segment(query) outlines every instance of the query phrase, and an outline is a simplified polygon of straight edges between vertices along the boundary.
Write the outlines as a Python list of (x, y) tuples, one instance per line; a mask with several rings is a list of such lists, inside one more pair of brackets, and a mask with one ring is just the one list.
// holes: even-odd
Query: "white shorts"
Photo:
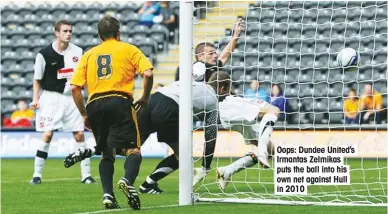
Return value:
[(257, 122), (257, 118), (260, 113), (268, 110), (271, 105), (264, 101), (260, 100), (256, 100), (232, 96), (227, 96), (224, 101), (219, 103), (220, 119), (223, 126), (228, 129), (238, 132), (242, 134), (244, 138), (246, 143), (249, 143), (249, 140), (257, 140), (257, 134), (259, 130), (259, 125)]
[(60, 93), (48, 91), (43, 91), (39, 99), (39, 107), (36, 114), (36, 131), (50, 131), (57, 130), (65, 132), (69, 132), (84, 131), (84, 126), (83, 119), (80, 113), (73, 100), (72, 96), (60, 94)]

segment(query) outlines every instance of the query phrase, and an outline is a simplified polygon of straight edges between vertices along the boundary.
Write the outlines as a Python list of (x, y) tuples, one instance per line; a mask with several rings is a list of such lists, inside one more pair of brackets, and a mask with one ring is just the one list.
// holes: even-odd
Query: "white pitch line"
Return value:
[[(42, 179), (42, 183), (45, 182), (51, 182), (66, 181), (70, 181), (77, 180), (81, 181), (81, 178), (77, 177), (79, 178), (60, 178), (46, 179)], [(1, 183), (20, 183), (20, 181), (14, 180), (10, 181), (1, 181)], [(25, 182), (30, 182), (30, 180), (25, 180)], [(97, 179), (100, 177), (95, 177), (93, 178)]]
[[(121, 209), (116, 209), (104, 210), (100, 210), (88, 212), (76, 213), (72, 213), (75, 214), (92, 214), (101, 213), (116, 212), (129, 210), (133, 210), (130, 208), (125, 208)], [(163, 205), (161, 206), (145, 207), (141, 208), (141, 210), (153, 209), (158, 208), (164, 208), (177, 207), (180, 205)]]

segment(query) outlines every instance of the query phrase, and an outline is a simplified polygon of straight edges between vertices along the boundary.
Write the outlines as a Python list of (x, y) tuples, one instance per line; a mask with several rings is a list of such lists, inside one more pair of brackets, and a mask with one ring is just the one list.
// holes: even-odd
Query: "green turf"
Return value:
[[(42, 184), (34, 186), (28, 183), (33, 169), (33, 159), (2, 159), (1, 164), (1, 188), (2, 198), (1, 209), (2, 213), (56, 213), (77, 213), (98, 211), (103, 209), (101, 202), (102, 192), (100, 184), (96, 185), (85, 185), (80, 183), (79, 177), (80, 171), (78, 166), (68, 169), (63, 168), (62, 161), (58, 159), (51, 159), (47, 160)], [(153, 208), (157, 206), (176, 205), (178, 201), (178, 173), (176, 172), (160, 182), (160, 187), (166, 192), (162, 195), (140, 195), (143, 209), (140, 213), (258, 213), (353, 213), (369, 213), (373, 214), (382, 213), (387, 213), (387, 207), (340, 207), (306, 206), (265, 205), (249, 204), (209, 204), (201, 203), (194, 206)], [(346, 163), (351, 165), (351, 169), (361, 168), (374, 170), (357, 170), (351, 172), (351, 183), (361, 183), (357, 185), (336, 187), (324, 186), (309, 186), (308, 192), (315, 196), (309, 200), (332, 201), (336, 199), (345, 201), (354, 200), (382, 201), (387, 202), (387, 185), (387, 162), (383, 160), (350, 160)], [(247, 194), (238, 194), (239, 197), (253, 196), (271, 198), (271, 196), (264, 194), (273, 192), (273, 184), (264, 185), (272, 181), (272, 170), (260, 170), (254, 169), (238, 173), (233, 179), (246, 182), (229, 185), (226, 192), (222, 195), (216, 186), (214, 171), (209, 175), (203, 186), (194, 188), (204, 196), (209, 196), (206, 192), (216, 193), (220, 197), (225, 197), (228, 193), (245, 192)], [(137, 187), (154, 168), (159, 160), (155, 159), (144, 159), (142, 165), (140, 175), (137, 180)], [(117, 190), (116, 195), (120, 204), (125, 210), (108, 213), (127, 213), (132, 211), (127, 208), (124, 196)], [(123, 159), (116, 160), (115, 181), (117, 181), (123, 173)], [(94, 176), (98, 176), (98, 159), (92, 159), (92, 172)], [(229, 158), (218, 162), (215, 160), (214, 164), (223, 165), (230, 162)], [(284, 197), (283, 200), (295, 200), (296, 198)], [(367, 196), (361, 198), (355, 195)], [(258, 184), (259, 179), (263, 185)], [(308, 198), (298, 198), (302, 200)]]

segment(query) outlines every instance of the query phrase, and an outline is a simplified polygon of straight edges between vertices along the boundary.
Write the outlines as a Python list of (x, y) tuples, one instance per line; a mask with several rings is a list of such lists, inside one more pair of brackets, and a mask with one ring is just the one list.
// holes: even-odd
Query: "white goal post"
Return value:
[[(366, 2), (346, 1), (261, 1), (248, 3), (240, 1), (215, 1), (207, 2), (199, 8), (193, 8), (193, 1), (180, 1), (180, 29), (179, 34), (180, 56), (180, 81), (184, 87), (180, 91), (180, 112), (179, 205), (189, 205), (195, 202), (248, 203), (299, 205), (358, 206), (388, 206), (387, 165), (388, 149), (387, 118), (382, 113), (379, 117), (374, 115), (367, 125), (344, 125), (343, 105), (349, 88), (354, 88), (360, 98), (366, 84), (371, 83), (372, 87), (382, 95), (383, 103), (383, 112), (387, 112), (387, 11), (388, 3), (384, 1), (370, 1)], [(228, 63), (222, 69), (230, 73), (237, 94), (243, 96), (253, 80), (259, 81), (262, 88), (270, 94), (273, 84), (279, 84), (292, 110), (285, 113), (285, 119), (277, 121), (272, 138), (275, 145), (307, 145), (312, 146), (345, 145), (354, 144), (359, 150), (358, 156), (344, 156), (344, 164), (350, 166), (350, 185), (309, 185), (307, 195), (276, 195), (274, 188), (274, 168), (264, 169), (257, 165), (239, 172), (232, 176), (226, 190), (219, 190), (215, 176), (216, 168), (230, 164), (248, 152), (256, 151), (252, 145), (247, 145), (243, 135), (229, 128), (219, 131), (217, 143), (211, 170), (206, 178), (192, 188), (193, 166), (200, 167), (203, 144), (202, 126), (193, 126), (191, 98), (193, 47), (200, 42), (210, 42), (215, 44), (219, 54), (230, 40), (230, 33), (238, 16), (242, 16), (246, 23), (246, 29), (241, 35)], [(352, 47), (362, 56), (357, 71), (349, 71), (338, 66), (335, 60), (336, 54), (345, 47)], [(193, 10), (206, 10), (205, 18), (193, 23)], [(274, 165), (272, 158), (269, 162)]]
[(179, 161), (179, 205), (188, 205), (193, 204), (193, 190), (192, 186), (193, 174), (192, 145), (192, 77), (192, 54), (193, 32), (193, 1), (180, 1), (180, 9), (179, 14), (180, 18), (179, 22), (180, 28), (179, 42), (180, 46), (179, 63), (180, 71), (185, 71), (179, 73), (179, 78), (182, 86), (188, 86), (179, 91), (179, 109), (180, 107), (179, 116), (179, 140), (180, 144), (179, 149), (180, 156)]

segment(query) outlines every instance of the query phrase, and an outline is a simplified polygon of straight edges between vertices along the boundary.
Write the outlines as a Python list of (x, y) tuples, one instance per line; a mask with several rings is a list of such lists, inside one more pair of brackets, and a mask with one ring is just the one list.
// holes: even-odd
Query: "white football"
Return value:
[(337, 62), (339, 66), (344, 68), (357, 66), (359, 65), (360, 57), (358, 52), (352, 48), (344, 48), (338, 53), (337, 58)]

